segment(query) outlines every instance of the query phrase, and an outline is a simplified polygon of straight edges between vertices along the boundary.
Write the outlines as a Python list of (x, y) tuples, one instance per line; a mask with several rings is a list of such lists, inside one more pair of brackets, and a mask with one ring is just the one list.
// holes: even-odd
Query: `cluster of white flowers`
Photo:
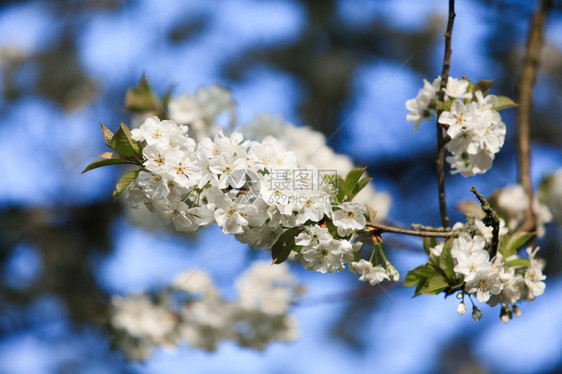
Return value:
[[(486, 302), (491, 306), (502, 304), (501, 318), (506, 323), (513, 314), (509, 308), (511, 305), (517, 316), (520, 312), (515, 303), (524, 300), (532, 301), (544, 292), (545, 286), (544, 280), (546, 276), (541, 273), (545, 263), (535, 257), (538, 247), (534, 251), (531, 247), (527, 247), (528, 262), (514, 254), (505, 259), (499, 251), (492, 259), (485, 248), (487, 241), (484, 237), (477, 235), (472, 237), (465, 233), (454, 239), (452, 245), (451, 254), (454, 260), (454, 271), (456, 276), (464, 281), (464, 292), (460, 294), (461, 302), (457, 310), (459, 314), (463, 314), (466, 310), (464, 303), (464, 294), (475, 295), (480, 302)], [(436, 256), (440, 256), (443, 249), (443, 242), (431, 249), (431, 253)], [(479, 319), (481, 312), (476, 312), (475, 319)]]
[(388, 274), (386, 270), (380, 265), (374, 266), (372, 262), (361, 259), (359, 261), (350, 263), (354, 270), (361, 275), (359, 279), (361, 281), (368, 282), (373, 286), (381, 282), (386, 279), (386, 280), (390, 279)]
[[(268, 136), (272, 136), (283, 144), (286, 149), (295, 153), (297, 165), (313, 164), (318, 170), (335, 170), (340, 175), (345, 175), (355, 167), (349, 156), (335, 153), (333, 149), (328, 146), (324, 134), (308, 127), (298, 127), (286, 121), (280, 116), (275, 116), (265, 113), (255, 117), (250, 124), (241, 128), (241, 132), (248, 138), (261, 141)], [(391, 198), (389, 194), (375, 190), (374, 184), (369, 183), (354, 198), (355, 202), (363, 204), (376, 212), (375, 221), (384, 221), (390, 209), (391, 203)]]
[(123, 332), (117, 338), (119, 344), (132, 359), (146, 359), (154, 347), (173, 348), (182, 342), (206, 350), (214, 350), (222, 341), (231, 340), (242, 346), (263, 349), (271, 342), (296, 340), (298, 333), (295, 319), (287, 314), (290, 306), (299, 294), (299, 287), (285, 264), (273, 266), (264, 262), (256, 262), (237, 280), (236, 287), (240, 297), (236, 300), (229, 301), (222, 298), (211, 278), (202, 271), (188, 271), (180, 275), (169, 289), (163, 289), (154, 298), (144, 294), (132, 295), (125, 297), (114, 296), (111, 322), (114, 328)]
[(337, 228), (337, 234), (329, 234), (331, 242), (314, 245), (304, 245), (299, 258), (307, 269), (325, 272), (341, 271), (352, 256), (353, 246), (356, 242), (355, 231), (364, 229), (366, 222), (366, 210), (363, 204), (337, 201), (330, 179), (335, 171), (331, 170), (328, 174), (312, 165), (298, 166), (294, 153), (286, 150), (284, 146), (273, 137), (267, 137), (260, 142), (244, 140), (242, 134), (235, 132), (228, 136), (220, 132), (213, 138), (204, 138), (198, 142), (186, 135), (189, 129), (170, 120), (161, 121), (156, 117), (150, 117), (137, 129), (132, 130), (133, 139), (145, 145), (142, 152), (144, 159), (143, 168), (129, 190), (129, 200), (134, 207), (143, 203), (173, 223), (177, 231), (192, 231), (216, 222), (224, 233), (236, 235), (237, 239), (255, 248), (269, 249), (285, 230), (296, 227), (304, 230), (301, 237), (312, 227), (329, 221)]
[(484, 96), (481, 90), (475, 90), (470, 82), (465, 79), (448, 78), (443, 102), (437, 103), (437, 95), (442, 80), (438, 76), (431, 85), (424, 79), (424, 86), (419, 92), (416, 98), (407, 101), (406, 108), (410, 111), (407, 116), (407, 121), (414, 121), (414, 128), (417, 129), (422, 120), (430, 120), (432, 112), (437, 112), (437, 108), (443, 106), (447, 110), (442, 110), (438, 120), (448, 135), (447, 149), (452, 155), (447, 157), (447, 161), (452, 165), (451, 173), (459, 172), (464, 176), (469, 176), (486, 172), (491, 166), (495, 156), (500, 150), (504, 143), (506, 131), (506, 127), (496, 109), (499, 107), (498, 97), (493, 95)]

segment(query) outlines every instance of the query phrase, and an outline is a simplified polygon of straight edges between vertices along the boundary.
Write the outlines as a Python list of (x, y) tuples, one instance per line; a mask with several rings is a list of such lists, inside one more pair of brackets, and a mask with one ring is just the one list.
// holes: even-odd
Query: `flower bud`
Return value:
[(477, 322), (479, 322), (482, 317), (483, 314), (482, 313), (475, 305), (473, 308), (472, 314), (472, 318)]
[(516, 317), (520, 317), (521, 315), (521, 309), (516, 305), (512, 305), (513, 313), (514, 313)]
[(395, 267), (393, 266), (388, 262), (387, 262), (385, 266), (385, 269), (390, 281), (397, 283), (399, 280), (399, 274)]
[(461, 290), (461, 292), (457, 293), (456, 297), (458, 298), (456, 299), (460, 299), (459, 300), (464, 298), (464, 294)]
[(457, 313), (460, 315), (464, 315), (466, 311), (466, 306), (462, 300), (458, 305), (457, 308)]
[(503, 323), (507, 323), (512, 317), (512, 313), (511, 309), (507, 306), (503, 306), (500, 313), (500, 317)]

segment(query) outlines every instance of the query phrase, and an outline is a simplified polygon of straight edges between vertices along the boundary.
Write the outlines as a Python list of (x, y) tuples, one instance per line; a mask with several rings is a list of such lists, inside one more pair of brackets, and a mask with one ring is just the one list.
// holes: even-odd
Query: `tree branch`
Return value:
[(446, 238), (459, 236), (463, 232), (459, 231), (435, 231), (417, 230), (405, 229), (381, 224), (372, 222), (367, 222), (366, 226), (372, 228), (379, 234), (386, 233), (384, 232), (423, 237), (441, 237)]
[[(447, 212), (445, 189), (445, 176), (444, 172), (445, 150), (446, 141), (443, 132), (442, 128), (438, 120), (441, 112), (439, 109), (436, 114), (437, 118), (436, 128), (437, 130), (437, 154), (436, 163), (438, 187), (439, 206), (442, 224), (443, 227), (449, 227), (450, 221)], [(443, 64), (441, 76), (441, 87), (438, 94), (439, 100), (443, 101), (445, 95), (444, 91), (446, 87), (449, 75), (450, 61), (452, 52), (451, 43), (453, 25), (455, 16), (454, 5), (454, 0), (449, 0), (449, 13), (447, 26), (445, 34), (445, 47)]]
[(491, 256), (492, 257), (496, 255), (499, 243), (500, 220), (496, 213), (491, 207), (488, 201), (477, 191), (476, 187), (472, 186), (470, 190), (476, 197), (480, 202), (482, 211), (487, 215), (482, 220), (485, 225), (489, 227), (492, 227)]
[(517, 163), (518, 174), (517, 179), (519, 184), (521, 184), (529, 198), (529, 203), (525, 221), (521, 227), (522, 231), (533, 231), (536, 225), (536, 221), (533, 209), (533, 192), (530, 174), (530, 124), (532, 111), (533, 91), (536, 79), (540, 53), (543, 42), (543, 29), (547, 14), (553, 5), (553, 0), (540, 0), (539, 8), (533, 15), (527, 41), (525, 57), (522, 70), (516, 85), (516, 90), (517, 100), (519, 104), (517, 111), (518, 152)]

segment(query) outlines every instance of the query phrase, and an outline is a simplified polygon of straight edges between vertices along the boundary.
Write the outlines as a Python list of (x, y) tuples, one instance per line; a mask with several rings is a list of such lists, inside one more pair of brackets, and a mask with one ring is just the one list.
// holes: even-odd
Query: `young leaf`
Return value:
[(511, 256), (518, 252), (517, 250), (531, 240), (535, 235), (531, 233), (527, 232), (517, 232), (513, 234), (508, 236), (508, 235), (503, 236), (500, 241), (499, 250), (503, 257), (506, 258)]
[(435, 269), (431, 266), (426, 264), (418, 267), (408, 272), (405, 279), (404, 286), (410, 287), (418, 285), (422, 280), (422, 284), (427, 279), (433, 276)]
[(451, 252), (454, 239), (450, 238), (445, 241), (440, 257), (440, 262), (439, 264), (441, 269), (444, 273), (448, 281), (452, 281), (454, 277), (454, 261)]
[(273, 263), (279, 264), (285, 261), (288, 257), (291, 251), (296, 248), (295, 242), (295, 238), (301, 230), (300, 228), (291, 228), (283, 233), (279, 238), (273, 245), (271, 249)]
[(483, 96), (487, 95), (491, 87), (495, 81), (496, 80), (479, 80), (474, 86), (472, 90), (473, 92), (480, 91), (482, 92)]
[(498, 111), (509, 108), (518, 106), (518, 104), (513, 101), (509, 98), (505, 96), (498, 96), (498, 105), (494, 108), (497, 112)]
[(432, 295), (437, 294), (441, 292), (450, 286), (444, 276), (438, 273), (435, 273), (432, 277), (428, 279), (428, 282), (425, 288), (421, 291), (422, 293)]
[(360, 179), (353, 188), (351, 192), (351, 196), (349, 196), (350, 200), (352, 200), (372, 179), (372, 178), (367, 176)]
[(135, 140), (132, 138), (132, 134), (129, 128), (123, 123), (120, 123), (120, 128), (123, 132), (129, 143), (135, 152), (136, 154), (140, 156), (141, 152), (141, 148), (140, 143)]
[(429, 282), (429, 278), (422, 278), (424, 279), (420, 279), (420, 282), (416, 288), (414, 293), (413, 297), (416, 297), (425, 292), (425, 288), (426, 290)]
[(158, 101), (151, 89), (145, 75), (143, 75), (137, 86), (131, 88), (127, 90), (125, 97), (125, 109), (134, 112), (147, 112), (156, 111), (158, 108)]
[(349, 172), (346, 177), (345, 180), (346, 189), (348, 198), (351, 199), (352, 192), (356, 186), (359, 180), (363, 174), (365, 172), (366, 168), (357, 168), (350, 171)]
[(104, 166), (122, 164), (127, 163), (127, 160), (122, 159), (118, 158), (114, 158), (110, 159), (105, 159), (97, 160), (89, 164), (82, 172), (82, 173)]
[(141, 152), (141, 148), (138, 142), (132, 139), (131, 132), (125, 124), (121, 123), (120, 127), (111, 139), (110, 146), (113, 150), (124, 156), (140, 156)]
[(140, 171), (141, 170), (134, 170), (124, 174), (119, 180), (116, 185), (116, 189), (113, 193), (114, 200), (117, 200), (121, 195), (134, 181), (137, 177)]
[(337, 193), (337, 197), (338, 201), (344, 201), (345, 198), (348, 193), (347, 194), (346, 184), (342, 177), (338, 175), (335, 179), (335, 185), (334, 183)]
[(96, 156), (99, 157), (103, 159), (122, 159), (124, 158), (115, 153), (111, 152), (104, 152)]
[(110, 146), (111, 148), (111, 139), (112, 139), (114, 135), (113, 132), (112, 132), (100, 122), (100, 124), (102, 128), (102, 132), (106, 145)]

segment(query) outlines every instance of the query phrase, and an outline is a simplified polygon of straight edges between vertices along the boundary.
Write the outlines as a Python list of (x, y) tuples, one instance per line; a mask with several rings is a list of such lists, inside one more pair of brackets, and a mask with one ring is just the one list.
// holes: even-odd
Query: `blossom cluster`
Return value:
[(188, 136), (188, 128), (169, 120), (162, 121), (156, 117), (150, 117), (138, 128), (131, 131), (133, 139), (142, 144), (143, 167), (129, 189), (129, 202), (136, 207), (143, 203), (172, 223), (178, 231), (193, 231), (216, 222), (225, 234), (234, 234), (237, 239), (255, 248), (270, 249), (288, 229), (297, 228), (299, 235), (295, 241), (298, 257), (306, 269), (324, 272), (341, 271), (353, 257), (354, 252), (362, 247), (355, 232), (365, 228), (367, 211), (363, 204), (338, 200), (333, 181), (334, 174), (324, 174), (313, 165), (298, 166), (294, 152), (287, 151), (279, 141), (269, 135), (260, 142), (245, 140), (241, 133), (234, 132), (228, 136), (221, 131), (213, 138), (204, 138), (198, 142)]
[[(248, 124), (242, 125), (236, 123), (236, 107), (231, 92), (218, 84), (199, 88), (193, 95), (186, 93), (170, 98), (166, 113), (160, 114), (182, 126), (188, 128), (189, 136), (198, 142), (206, 138), (213, 138), (218, 135), (222, 128), (231, 129), (238, 126), (245, 138), (262, 142), (267, 137), (272, 137), (279, 141), (287, 151), (293, 152), (296, 158), (296, 163), (301, 167), (312, 164), (317, 170), (329, 170), (339, 175), (345, 175), (355, 168), (349, 156), (335, 153), (326, 143), (326, 138), (322, 133), (308, 127), (298, 127), (286, 121), (280, 116), (273, 116), (266, 113), (258, 115)], [(383, 221), (386, 217), (390, 208), (391, 200), (387, 193), (376, 191), (372, 183), (367, 183), (354, 198), (354, 202), (365, 205), (370, 212), (376, 212), (373, 218), (376, 221)], [(135, 223), (152, 228), (162, 226), (161, 220), (154, 219), (155, 215), (151, 215), (143, 206), (134, 206), (138, 209), (127, 209), (127, 214)], [(151, 110), (135, 114), (133, 127), (138, 127), (154, 114)], [(229, 123), (222, 123), (226, 115), (229, 119)]]
[(450, 164), (452, 173), (460, 173), (464, 176), (469, 176), (486, 172), (491, 166), (496, 154), (500, 151), (504, 143), (506, 132), (506, 127), (497, 111), (501, 108), (498, 96), (483, 94), (491, 84), (485, 85), (473, 84), (466, 79), (457, 79), (449, 76), (443, 95), (443, 101), (438, 100), (438, 94), (441, 84), (441, 77), (437, 77), (431, 84), (424, 79), (424, 86), (415, 98), (406, 101), (406, 107), (409, 111), (406, 120), (414, 122), (414, 128), (417, 129), (422, 121), (431, 119), (432, 113), (439, 114), (438, 122), (443, 126), (443, 130), (447, 137), (447, 150), (452, 154), (446, 158)]
[[(300, 262), (305, 269), (326, 273), (342, 271), (348, 266), (364, 282), (375, 285), (385, 280), (398, 282), (399, 274), (385, 257), (376, 229), (368, 227), (368, 220), (384, 220), (391, 204), (388, 195), (376, 191), (362, 169), (355, 169), (349, 157), (337, 154), (327, 146), (324, 135), (307, 127), (296, 127), (280, 118), (262, 113), (236, 133), (236, 108), (229, 91), (217, 85), (199, 89), (195, 95), (181, 95), (136, 116), (137, 125), (130, 131), (123, 123), (117, 135), (102, 127), (108, 146), (117, 153), (100, 154), (103, 159), (85, 169), (119, 163), (134, 163), (140, 168), (124, 175), (117, 185), (117, 197), (124, 191), (130, 206), (146, 208), (173, 225), (177, 231), (191, 232), (212, 224), (253, 248), (270, 250), (275, 263), (280, 264), (288, 258)], [(222, 297), (208, 276), (200, 272), (184, 273), (170, 290), (164, 290), (153, 297), (145, 294), (113, 299), (112, 325), (122, 331), (119, 343), (132, 357), (145, 358), (154, 346), (173, 347), (181, 342), (212, 351), (221, 341), (232, 340), (241, 345), (261, 349), (271, 342), (293, 340), (297, 334), (294, 320), (286, 314), (297, 292), (286, 266), (254, 265), (237, 283), (239, 300), (229, 301)], [(527, 241), (525, 235), (515, 232), (525, 217), (529, 201), (520, 197), (522, 189), (513, 187), (497, 195), (494, 202), (502, 219), (499, 231), (501, 243), (498, 249), (497, 230), (472, 217), (466, 225), (457, 224), (452, 228), (461, 236), (423, 244), (430, 258), (428, 263), (407, 273), (405, 285), (416, 286), (416, 294), (457, 293), (460, 299), (459, 314), (466, 312), (465, 296), (502, 307), (501, 318), (505, 321), (520, 313), (516, 303), (523, 300), (531, 301), (544, 292), (543, 263), (535, 257), (537, 249), (527, 248), (528, 258), (519, 258), (516, 251)], [(421, 122), (439, 114), (453, 172), (469, 175), (486, 172), (505, 140), (505, 126), (497, 110), (507, 107), (504, 98), (486, 94), (491, 84), (479, 82), (475, 85), (465, 79), (449, 78), (441, 99), (441, 80), (439, 76), (431, 83), (425, 81), (416, 98), (407, 102), (408, 118), (417, 130)], [(534, 206), (539, 228), (549, 219), (548, 210), (536, 202)], [(361, 259), (367, 238), (375, 245), (369, 261)], [(226, 115), (231, 119), (226, 130), (217, 121)], [(477, 321), (482, 314), (475, 306), (473, 316)]]
[[(298, 127), (286, 121), (280, 116), (275, 116), (266, 113), (256, 116), (248, 125), (241, 127), (241, 131), (248, 139), (262, 140), (268, 136), (272, 136), (284, 145), (286, 149), (295, 153), (297, 165), (313, 164), (318, 170), (335, 170), (338, 175), (345, 175), (355, 168), (354, 164), (349, 156), (337, 153), (328, 146), (324, 134), (309, 127)], [(387, 216), (390, 209), (391, 199), (387, 193), (375, 190), (374, 184), (369, 183), (354, 197), (353, 201), (363, 204), (376, 213), (374, 220), (382, 222)]]
[[(537, 248), (528, 247), (526, 250), (527, 258), (519, 258), (514, 248), (501, 248), (491, 258), (490, 251), (491, 230), (487, 229), (473, 236), (466, 233), (461, 234), (458, 238), (453, 239), (450, 254), (453, 259), (453, 269), (455, 278), (460, 280), (458, 297), (462, 299), (458, 307), (457, 312), (462, 315), (467, 310), (463, 300), (466, 295), (475, 296), (478, 301), (485, 302), (491, 306), (502, 305), (500, 317), (506, 323), (514, 313), (519, 317), (520, 311), (516, 303), (525, 300), (532, 301), (538, 296), (543, 294), (545, 287), (544, 279), (547, 277), (541, 273), (545, 262), (536, 258)], [(429, 249), (431, 254), (440, 263), (445, 243), (441, 243)], [(476, 320), (480, 319), (481, 313), (475, 305), (473, 315)], [(507, 235), (507, 228), (503, 226), (499, 234)], [(459, 229), (463, 225), (457, 224), (455, 228)]]
[(288, 314), (289, 308), (299, 295), (300, 287), (284, 263), (274, 267), (265, 262), (255, 262), (235, 283), (240, 298), (233, 300), (227, 300), (221, 296), (209, 275), (201, 271), (187, 271), (179, 275), (170, 288), (161, 290), (153, 298), (146, 294), (139, 294), (123, 297), (113, 296), (111, 323), (121, 334), (117, 335), (118, 343), (132, 359), (146, 359), (155, 347), (173, 348), (182, 342), (204, 350), (215, 350), (221, 342), (229, 340), (242, 346), (263, 349), (272, 342), (279, 341), (288, 342), (296, 339), (298, 335), (295, 318)]

